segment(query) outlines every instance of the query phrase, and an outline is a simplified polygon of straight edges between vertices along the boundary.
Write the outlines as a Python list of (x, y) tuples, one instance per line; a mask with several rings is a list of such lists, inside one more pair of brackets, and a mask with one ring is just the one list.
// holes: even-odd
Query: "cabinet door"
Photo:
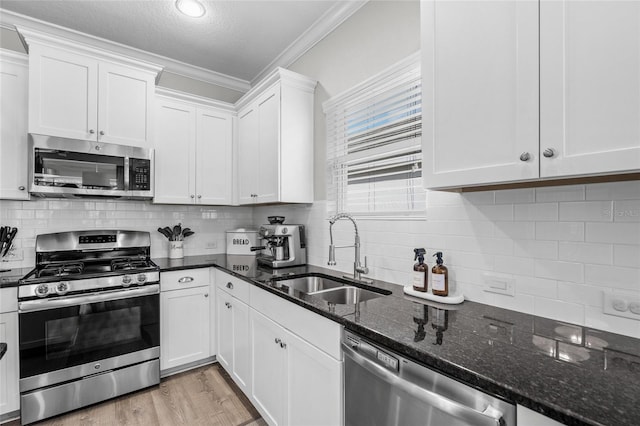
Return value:
[(210, 276), (211, 278), (209, 288), (209, 307), (210, 311), (209, 313), (210, 323), (209, 327), (210, 333), (210, 337), (209, 339), (210, 345), (209, 356), (216, 356), (218, 351), (217, 348), (217, 301), (216, 288), (214, 278), (214, 272), (213, 268), (210, 268)]
[(258, 127), (259, 138), (258, 153), (259, 162), (258, 166), (257, 189), (257, 202), (263, 203), (270, 202), (274, 202), (279, 200), (279, 173), (280, 167), (285, 165), (280, 164), (280, 85), (278, 84), (268, 90), (258, 99), (257, 103), (259, 120)]
[(33, 44), (30, 46), (29, 83), (29, 132), (54, 136), (96, 140), (98, 128), (97, 124), (98, 64), (96, 60), (65, 51)]
[[(270, 425), (284, 425), (284, 417), (285, 401), (284, 397), (285, 375), (285, 343), (288, 339), (287, 333), (282, 327), (252, 309), (250, 310), (251, 326), (252, 375), (251, 397), (252, 401)], [(300, 376), (307, 377), (307, 372), (299, 371)]]
[(99, 65), (98, 120), (98, 141), (144, 147), (151, 147), (151, 118), (155, 83), (153, 74), (122, 66), (101, 61)]
[(254, 203), (258, 190), (257, 185), (257, 181), (259, 161), (259, 125), (258, 112), (254, 104), (239, 112), (238, 117), (238, 144), (237, 157), (238, 200), (239, 204), (250, 204)]
[(231, 309), (233, 316), (233, 351), (232, 376), (240, 388), (248, 395), (250, 391), (251, 380), (251, 347), (250, 336), (249, 309), (248, 305), (232, 297), (231, 305)]
[(287, 367), (286, 403), (287, 411), (286, 424), (295, 425), (342, 425), (342, 403), (343, 399), (342, 376), (342, 362), (331, 357), (295, 335), (290, 334), (286, 337)]
[(170, 291), (161, 293), (161, 369), (164, 370), (207, 358), (210, 352), (209, 307), (209, 286)]
[(0, 199), (6, 199), (25, 200), (29, 199), (28, 186), (28, 167), (27, 128), (28, 66), (12, 62), (10, 58), (4, 58), (0, 55), (0, 85), (2, 92), (0, 99)]
[(233, 315), (231, 309), (232, 296), (221, 290), (216, 289), (216, 311), (217, 347), (217, 359), (224, 369), (230, 374), (232, 373), (233, 351)]
[(196, 202), (200, 204), (217, 205), (231, 204), (232, 176), (232, 148), (233, 120), (231, 114), (225, 113), (210, 109), (197, 108), (196, 154), (195, 158)]
[(18, 382), (19, 378), (18, 347), (18, 328), (17, 311), (8, 313), (0, 314), (0, 342), (7, 342), (7, 351), (0, 362), (0, 415), (18, 410), (20, 408)]
[(422, 25), (423, 121), (422, 125), (424, 185), (428, 188), (447, 187), (538, 178), (538, 93), (538, 2), (525, 0), (510, 2), (460, 1), (430, 1), (421, 3)]
[(548, 149), (553, 150), (553, 156), (540, 158), (541, 176), (545, 177), (600, 173), (620, 172), (640, 169), (640, 72), (640, 3), (633, 1), (541, 1), (540, 6), (540, 78), (541, 126), (540, 145), (541, 153)]
[(195, 182), (193, 170), (195, 169), (195, 132), (196, 112), (194, 106), (167, 100), (159, 100), (157, 104), (157, 124), (155, 148), (155, 191), (154, 202), (170, 204), (190, 204), (194, 202), (195, 192)]

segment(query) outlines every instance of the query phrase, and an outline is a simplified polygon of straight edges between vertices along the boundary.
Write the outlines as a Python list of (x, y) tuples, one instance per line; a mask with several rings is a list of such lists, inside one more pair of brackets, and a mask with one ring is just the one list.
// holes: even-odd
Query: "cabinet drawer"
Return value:
[(341, 332), (341, 326), (337, 323), (270, 293), (255, 286), (251, 286), (251, 307), (258, 311), (321, 350), (338, 360), (342, 359), (340, 346)]
[(249, 302), (249, 288), (252, 287), (249, 283), (241, 279), (235, 277), (220, 270), (216, 270), (216, 286), (227, 293), (248, 304)]
[(0, 313), (11, 312), (17, 311), (17, 287), (9, 287), (0, 289)]
[(191, 288), (209, 285), (210, 277), (209, 268), (203, 268), (199, 269), (191, 269), (163, 272), (160, 275), (160, 279), (161, 291), (167, 291), (186, 288)]

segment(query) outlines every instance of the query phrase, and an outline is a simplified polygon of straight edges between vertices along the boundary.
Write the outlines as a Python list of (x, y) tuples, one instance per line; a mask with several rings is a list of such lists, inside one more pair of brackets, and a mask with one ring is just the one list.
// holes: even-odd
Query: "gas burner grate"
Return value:
[(149, 264), (146, 260), (136, 259), (119, 259), (111, 261), (111, 267), (112, 271), (125, 270), (137, 269), (148, 268)]
[(81, 274), (84, 269), (84, 264), (81, 262), (73, 262), (75, 263), (70, 263), (52, 264), (46, 265), (38, 271), (37, 276), (38, 278), (54, 276), (64, 276)]

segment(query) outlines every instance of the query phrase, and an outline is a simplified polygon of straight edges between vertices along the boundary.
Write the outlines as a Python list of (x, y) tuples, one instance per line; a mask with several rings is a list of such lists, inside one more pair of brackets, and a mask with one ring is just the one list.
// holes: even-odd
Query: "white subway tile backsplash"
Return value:
[(531, 188), (525, 189), (518, 189), (498, 191), (495, 194), (495, 204), (506, 204), (529, 203), (533, 203), (535, 200), (535, 189)]
[(558, 241), (525, 240), (514, 240), (514, 255), (521, 257), (531, 257), (535, 259), (541, 259), (558, 260)]
[(580, 325), (584, 325), (585, 319), (585, 306), (580, 304), (567, 302), (548, 298), (536, 297), (534, 301), (534, 314), (540, 316), (550, 318), (561, 321), (568, 322)]
[(624, 266), (633, 267), (637, 268), (640, 267), (640, 245), (614, 245), (614, 264), (618, 266)]
[(559, 244), (559, 260), (572, 261), (583, 263), (607, 264), (608, 265), (613, 264), (613, 246), (610, 244), (588, 243), (580, 242), (571, 242), (561, 241)]
[(640, 182), (636, 181), (629, 181), (627, 182), (617, 182), (597, 184), (587, 185), (586, 188), (586, 200), (620, 200), (633, 199), (637, 200), (640, 199)]
[(495, 221), (495, 231), (494, 235), (499, 238), (524, 239), (533, 240), (535, 237), (535, 222), (511, 222)]
[(618, 244), (640, 244), (640, 223), (591, 223), (587, 222), (585, 232), (585, 241), (590, 242), (594, 242)]
[(587, 201), (585, 202), (565, 202), (559, 203), (559, 221), (589, 221), (593, 222), (597, 221), (608, 222), (612, 221), (613, 217), (613, 201)]
[(624, 267), (604, 265), (597, 265), (585, 264), (585, 282), (588, 283), (597, 284), (616, 289), (623, 289), (636, 290), (640, 289), (640, 269)]
[(557, 298), (558, 294), (558, 282), (554, 280), (533, 277), (532, 274), (528, 276), (516, 276), (516, 293), (549, 298)]
[(475, 192), (465, 193), (461, 194), (463, 201), (466, 203), (474, 205), (480, 205), (495, 204), (495, 192), (491, 191), (483, 191), (481, 192)]
[(568, 186), (548, 187), (536, 188), (536, 202), (550, 202), (573, 201), (580, 201), (585, 200), (585, 187), (581, 185), (576, 186)]
[(584, 241), (585, 235), (585, 228), (583, 222), (538, 222), (536, 225), (536, 239), (541, 240), (573, 241)]
[(515, 220), (520, 221), (558, 221), (558, 203), (537, 203), (535, 204), (527, 204), (515, 205)]
[(619, 222), (640, 222), (640, 200), (627, 200), (623, 201), (614, 201), (614, 221)]
[(478, 220), (505, 221), (509, 221), (513, 220), (514, 216), (514, 209), (513, 205), (483, 205), (477, 207), (479, 214)]
[(558, 282), (557, 287), (557, 293), (558, 299), (569, 302), (582, 304), (586, 306), (598, 307), (602, 308), (603, 303), (602, 292), (602, 287), (590, 285), (567, 282)]
[(500, 256), (498, 255), (494, 257), (494, 271), (503, 273), (532, 276), (534, 273), (534, 259), (532, 258), (509, 256)]
[(605, 330), (637, 338), (640, 338), (640, 321), (621, 317), (604, 314), (601, 308), (587, 306), (585, 309), (585, 326), (597, 329)]
[(579, 282), (584, 282), (584, 265), (576, 262), (570, 262), (546, 260), (539, 259), (535, 261), (534, 272), (534, 276), (536, 277), (552, 279), (562, 281)]

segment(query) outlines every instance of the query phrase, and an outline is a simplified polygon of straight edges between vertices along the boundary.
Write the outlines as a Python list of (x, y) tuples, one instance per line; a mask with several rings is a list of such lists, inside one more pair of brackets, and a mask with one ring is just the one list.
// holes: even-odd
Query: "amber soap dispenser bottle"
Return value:
[(443, 266), (442, 252), (436, 252), (433, 257), (437, 257), (436, 261), (436, 265), (432, 269), (432, 280), (431, 278), (432, 286), (432, 294), (439, 296), (448, 296), (449, 292), (448, 283), (448, 272), (447, 267)]
[(413, 250), (415, 254), (414, 260), (418, 259), (418, 263), (414, 264), (413, 269), (413, 289), (416, 291), (427, 292), (428, 274), (428, 266), (424, 262), (424, 255), (426, 254), (426, 250), (423, 248), (417, 248)]

